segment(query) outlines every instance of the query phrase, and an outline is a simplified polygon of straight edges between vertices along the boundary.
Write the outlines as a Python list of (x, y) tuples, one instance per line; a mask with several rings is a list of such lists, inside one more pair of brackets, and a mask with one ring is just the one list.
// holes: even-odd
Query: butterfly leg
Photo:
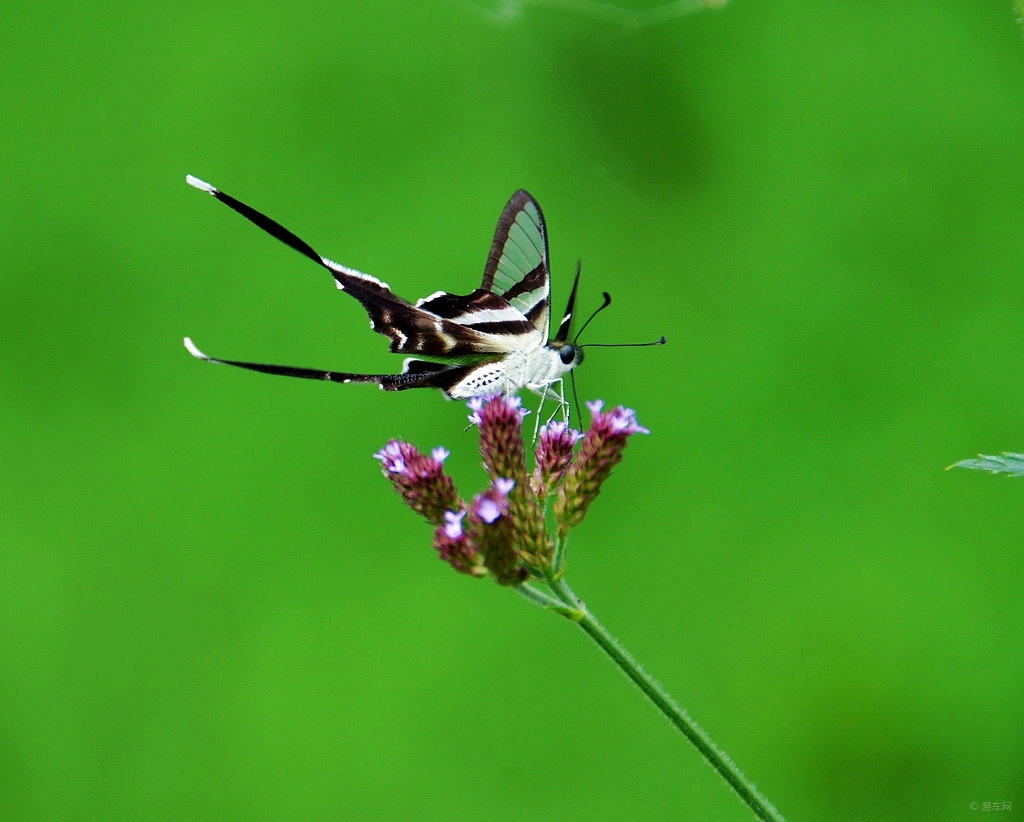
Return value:
[[(559, 387), (557, 391), (549, 384), (541, 388), (533, 388), (529, 389), (540, 397), (540, 403), (537, 410), (534, 429), (534, 443), (539, 435), (539, 429), (542, 424), (550, 424), (560, 413), (564, 422), (569, 423), (570, 408), (564, 394), (564, 380), (557, 380)], [(555, 401), (555, 407), (547, 419), (543, 419), (544, 402), (549, 399)]]
[(548, 385), (548, 389), (553, 397), (557, 400), (557, 406), (549, 418), (545, 423), (550, 424), (561, 411), (563, 421), (568, 425), (569, 421), (570, 407), (565, 399), (564, 384), (564, 379), (559, 378), (558, 383), (558, 387), (557, 396), (552, 388)]
[(532, 441), (535, 446), (538, 439), (540, 425), (544, 403), (548, 389), (545, 387), (544, 391), (536, 392), (539, 394), (540, 400), (535, 418), (534, 429)]

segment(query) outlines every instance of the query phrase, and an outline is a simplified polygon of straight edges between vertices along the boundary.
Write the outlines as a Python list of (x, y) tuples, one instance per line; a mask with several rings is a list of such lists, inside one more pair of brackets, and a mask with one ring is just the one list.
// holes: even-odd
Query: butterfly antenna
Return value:
[[(572, 344), (580, 349), (588, 347), (637, 347), (656, 346), (665, 344), (667, 341), (665, 335), (655, 341), (640, 343), (608, 344), (595, 343), (587, 344), (577, 344), (577, 341), (593, 319), (602, 311), (611, 305), (611, 295), (607, 292), (603, 292), (603, 302), (590, 316), (576, 334)], [(573, 396), (573, 402), (579, 422), (581, 432), (583, 427), (582, 416), (579, 403), (574, 371), (570, 371), (569, 375), (571, 383)]]
[[(660, 339), (654, 341), (642, 343), (608, 344), (595, 343), (578, 345), (579, 348), (592, 347), (640, 347), (664, 345), (667, 341), (663, 335)], [(611, 295), (607, 292), (603, 292), (603, 304), (597, 308), (586, 321), (574, 337), (573, 345), (577, 345), (577, 341), (593, 319), (602, 311), (610, 306), (611, 302)]]
[(603, 310), (610, 306), (611, 302), (611, 295), (607, 292), (603, 292), (603, 304), (597, 308), (584, 323), (577, 333), (574, 338), (573, 343), (575, 345), (577, 340), (579, 339), (583, 332), (595, 317)]
[(655, 341), (639, 343), (630, 343), (608, 344), (593, 343), (578, 346), (581, 348), (588, 347), (639, 347), (658, 346), (666, 344), (667, 340), (665, 336), (663, 336)]

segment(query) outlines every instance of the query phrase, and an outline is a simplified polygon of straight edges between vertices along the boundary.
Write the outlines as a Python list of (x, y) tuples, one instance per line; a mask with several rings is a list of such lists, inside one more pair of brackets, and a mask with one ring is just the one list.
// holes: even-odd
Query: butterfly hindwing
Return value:
[(467, 378), (477, 367), (472, 365), (453, 365), (410, 358), (406, 360), (402, 372), (398, 374), (365, 374), (341, 372), (329, 370), (213, 358), (200, 351), (187, 336), (184, 341), (186, 347), (194, 357), (211, 363), (229, 365), (262, 373), (340, 383), (377, 383), (383, 390), (396, 391), (422, 387), (437, 388), (447, 392)]

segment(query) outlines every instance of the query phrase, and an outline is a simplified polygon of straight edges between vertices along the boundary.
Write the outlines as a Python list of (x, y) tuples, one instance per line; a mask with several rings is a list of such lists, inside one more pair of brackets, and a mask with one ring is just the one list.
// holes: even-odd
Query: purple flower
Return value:
[(518, 414), (520, 421), (529, 414), (529, 410), (521, 407), (521, 398), (516, 395), (507, 396), (499, 394), (483, 397), (473, 397), (466, 402), (472, 413), (467, 417), (471, 424), (479, 426), (483, 424), (485, 419), (484, 410), (494, 403), (499, 403), (489, 413), (488, 419), (492, 418), (497, 414), (505, 415)]
[(458, 512), (446, 511), (444, 515), (445, 521), (443, 525), (439, 526), (444, 532), (447, 537), (454, 540), (463, 536), (462, 521), (467, 512), (463, 511)]
[(499, 478), (493, 480), (491, 488), (474, 498), (471, 512), (476, 518), (489, 525), (494, 523), (499, 517), (508, 512), (508, 496), (515, 484), (514, 480)]
[(495, 493), (504, 496), (508, 496), (515, 484), (514, 480), (499, 478), (493, 481), (492, 486)]
[(502, 513), (502, 509), (497, 502), (486, 497), (479, 498), (474, 506), (474, 513), (480, 520), (487, 524), (493, 524)]
[(419, 454), (413, 445), (398, 440), (391, 440), (378, 452), (372, 456), (380, 461), (386, 475), (393, 474), (406, 475), (407, 469), (407, 458), (413, 454)]
[(481, 412), (484, 402), (484, 398), (480, 397), (474, 397), (467, 400), (467, 405), (472, 412), (467, 418), (471, 424), (479, 426), (481, 423)]

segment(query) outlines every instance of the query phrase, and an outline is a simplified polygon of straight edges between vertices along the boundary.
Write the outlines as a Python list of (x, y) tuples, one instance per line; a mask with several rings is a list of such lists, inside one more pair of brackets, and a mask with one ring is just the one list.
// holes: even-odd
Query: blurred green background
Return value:
[(324, 272), (183, 182), (189, 171), (268, 212), (334, 259), (384, 278), (405, 298), (475, 288), (505, 198), (522, 186), (537, 196), (548, 217), (557, 311), (581, 257), (585, 311), (608, 289), (616, 300), (586, 334), (593, 343), (670, 338), (664, 349), (593, 350), (577, 377), (582, 396), (635, 407), (652, 436), (636, 439), (572, 545), (569, 579), (592, 608), (792, 820), (971, 819), (971, 803), (1024, 802), (1024, 483), (943, 467), (979, 451), (1024, 450), (1024, 43), (1008, 2), (917, 0), (901, 3), (748, 2), (640, 27), (597, 18), (586, 7), (534, 8), (496, 17), (467, 2), (71, 4), (59, 8), (12, 0), (0, 26), (0, 813), (4, 819), (743, 820), (751, 817), (720, 780), (578, 630), (495, 585), (456, 576), (433, 556), (429, 528), (399, 503), (370, 455), (393, 436), (452, 450), (449, 466), (468, 495), (483, 483), (464, 408), (431, 392), (388, 393), (202, 366), (180, 346), (186, 333), (214, 355), (347, 370), (396, 370), (401, 362)]

